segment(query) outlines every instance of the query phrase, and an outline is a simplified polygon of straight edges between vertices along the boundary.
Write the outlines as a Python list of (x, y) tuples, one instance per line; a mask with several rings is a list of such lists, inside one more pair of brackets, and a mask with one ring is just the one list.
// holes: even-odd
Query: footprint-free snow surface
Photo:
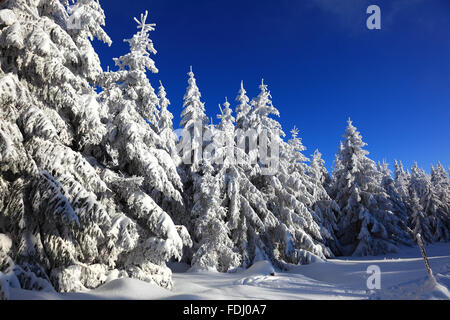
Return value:
[[(450, 243), (441, 243), (426, 247), (430, 263), (436, 281), (429, 281), (419, 247), (403, 248), (401, 253), (379, 257), (347, 258), (331, 259), (327, 261), (319, 261), (309, 265), (292, 266), (289, 271), (276, 272), (267, 261), (258, 262), (247, 270), (229, 274), (201, 271), (185, 271), (182, 265), (173, 266), (174, 289), (169, 291), (152, 284), (133, 279), (124, 278), (111, 281), (97, 289), (81, 293), (66, 294), (34, 292), (10, 288), (10, 298), (15, 299), (189, 299), (273, 299), (278, 300), (283, 299), (450, 299)], [(367, 285), (369, 275), (366, 270), (374, 264), (381, 269), (381, 289), (368, 290)]]

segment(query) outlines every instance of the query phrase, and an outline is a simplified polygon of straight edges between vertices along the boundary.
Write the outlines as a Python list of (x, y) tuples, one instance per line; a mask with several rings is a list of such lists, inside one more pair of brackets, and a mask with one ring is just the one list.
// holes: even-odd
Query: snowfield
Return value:
[[(183, 265), (178, 264), (173, 266), (174, 291), (170, 291), (151, 284), (134, 279), (124, 278), (111, 281), (96, 289), (87, 292), (63, 294), (44, 292), (35, 292), (10, 288), (11, 299), (172, 299), (194, 300), (251, 299), (272, 299), (277, 300), (300, 299), (450, 299), (450, 243), (439, 243), (427, 247), (427, 252), (437, 283), (429, 282), (419, 247), (401, 247), (401, 253), (375, 257), (331, 259), (327, 261), (318, 261), (308, 265), (292, 266), (288, 272), (276, 272), (267, 261), (260, 261), (247, 270), (228, 274), (206, 271), (186, 271)], [(366, 269), (372, 265), (377, 265), (381, 270), (381, 290), (368, 290), (366, 282), (369, 276)]]

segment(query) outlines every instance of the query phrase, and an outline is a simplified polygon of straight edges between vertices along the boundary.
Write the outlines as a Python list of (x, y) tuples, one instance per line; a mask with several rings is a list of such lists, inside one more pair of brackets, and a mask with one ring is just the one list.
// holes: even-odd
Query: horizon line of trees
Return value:
[[(147, 23), (147, 11), (137, 20), (138, 32), (126, 41), (130, 47), (129, 53), (115, 59), (116, 70), (103, 71), (91, 41), (96, 38), (110, 45), (111, 41), (103, 29), (105, 17), (98, 0), (78, 0), (71, 6), (64, 0), (33, 1), (11, 0), (0, 4), (0, 297), (8, 298), (8, 287), (63, 292), (91, 289), (116, 278), (131, 277), (150, 282), (169, 289), (173, 286), (169, 264), (176, 260), (185, 262), (194, 268), (230, 272), (249, 267), (258, 260), (268, 260), (279, 269), (341, 255), (375, 255), (395, 251), (402, 245), (412, 245), (418, 232), (427, 243), (450, 240), (450, 179), (448, 170), (438, 163), (429, 174), (415, 165), (408, 171), (397, 161), (393, 176), (386, 163), (376, 163), (369, 158), (360, 134), (350, 120), (336, 157), (331, 177), (318, 150), (310, 161), (302, 154), (305, 149), (295, 127), (287, 141), (281, 125), (276, 119), (279, 115), (266, 84), (262, 81), (259, 95), (250, 100), (241, 82), (234, 113), (227, 99), (222, 105), (217, 126), (209, 123), (194, 74), (190, 69), (180, 125), (193, 136), (208, 132), (208, 138), (216, 147), (209, 157), (195, 158), (195, 150), (204, 148), (203, 143), (192, 142), (190, 151), (178, 153), (178, 140), (173, 128), (173, 116), (169, 110), (170, 102), (163, 84), (155, 92), (146, 73), (159, 71), (150, 55), (157, 53), (149, 35), (156, 25)], [(235, 132), (248, 129), (258, 133), (267, 132), (268, 145), (276, 145), (279, 152), (278, 169), (272, 174), (265, 174), (265, 163), (258, 161)], [(183, 161), (187, 156), (195, 161), (188, 165)]]

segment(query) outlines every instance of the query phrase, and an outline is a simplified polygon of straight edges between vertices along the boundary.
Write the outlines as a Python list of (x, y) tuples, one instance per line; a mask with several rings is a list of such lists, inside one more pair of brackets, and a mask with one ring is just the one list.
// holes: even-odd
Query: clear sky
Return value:
[[(439, 160), (446, 168), (450, 166), (450, 0), (189, 0), (99, 0), (107, 17), (105, 29), (114, 42), (111, 48), (97, 42), (93, 43), (104, 65), (114, 67), (112, 59), (128, 52), (128, 45), (121, 40), (131, 37), (137, 30), (132, 18), (149, 9), (149, 22), (156, 23), (156, 30), (150, 35), (159, 53), (153, 57), (160, 72), (149, 77), (156, 90), (160, 79), (165, 84), (174, 117), (174, 128), (178, 128), (183, 97), (187, 83), (188, 68), (192, 65), (209, 117), (215, 117), (226, 96), (234, 102), (242, 79), (250, 98), (258, 94), (261, 77), (269, 85), (275, 105), (282, 115), (279, 119), (286, 134), (296, 125), (307, 149), (305, 155), (310, 156), (317, 147), (323, 154), (328, 168), (332, 168), (334, 156), (346, 127), (346, 121), (349, 116), (361, 133), (371, 157), (374, 161), (401, 159), (408, 168), (415, 161), (428, 172), (431, 165)], [(381, 30), (366, 29), (367, 6), (377, 4), (381, 9)]]

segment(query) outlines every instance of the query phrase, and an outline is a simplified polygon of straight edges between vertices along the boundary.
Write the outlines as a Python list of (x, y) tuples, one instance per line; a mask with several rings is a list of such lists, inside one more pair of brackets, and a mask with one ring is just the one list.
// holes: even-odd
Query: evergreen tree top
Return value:
[(243, 81), (241, 81), (241, 85), (239, 90), (238, 95), (235, 100), (239, 102), (239, 103), (236, 108), (236, 127), (240, 129), (247, 129), (248, 125), (248, 115), (252, 108), (250, 104), (249, 105), (250, 100), (248, 96), (245, 94), (247, 93), (244, 87)]
[(316, 149), (313, 154), (311, 164), (314, 163), (320, 165), (324, 165), (325, 161), (322, 158), (322, 153), (317, 149)]
[(252, 101), (253, 109), (254, 113), (264, 116), (268, 116), (271, 114), (278, 116), (280, 116), (279, 112), (273, 105), (272, 101), (272, 97), (269, 90), (268, 91), (268, 86), (264, 83), (264, 79), (262, 79), (261, 82), (259, 95)]
[(274, 107), (271, 99), (272, 97), (268, 88), (263, 79), (262, 79), (260, 87), (260, 92), (258, 96), (252, 100), (251, 104), (253, 108), (252, 109), (249, 115), (250, 124), (249, 124), (252, 129), (256, 129), (259, 134), (263, 130), (267, 130), (270, 135), (274, 138), (279, 140), (286, 135), (282, 130), (281, 124), (276, 120), (270, 117), (271, 115), (280, 116), (279, 111)]
[[(250, 106), (248, 104), (250, 100), (246, 94), (247, 93), (244, 87), (243, 81), (242, 79), (240, 88), (239, 90), (237, 98), (236, 96), (236, 101), (240, 102), (240, 104), (238, 107), (242, 108), (243, 106), (247, 106), (249, 110), (250, 108)], [(239, 111), (243, 111), (245, 110), (239, 109)]]
[(302, 139), (298, 137), (299, 131), (297, 127), (295, 125), (294, 127), (291, 131), (291, 139), (289, 140), (289, 144), (296, 150), (294, 151), (300, 152), (306, 150), (306, 149), (302, 143)]
[(235, 119), (232, 114), (232, 109), (230, 108), (230, 104), (227, 99), (228, 98), (224, 98), (226, 99), (223, 105), (225, 107), (223, 108), (222, 109), (219, 103), (219, 108), (221, 112), (221, 114), (217, 115), (217, 118), (220, 119), (219, 127), (218, 128), (223, 131), (228, 132), (226, 133), (234, 132), (234, 123)]
[(401, 161), (395, 160), (394, 159), (395, 168), (395, 172), (401, 173), (405, 173), (404, 169), (403, 164)]
[(345, 135), (344, 136), (345, 140), (344, 145), (344, 150), (350, 148), (354, 149), (355, 152), (359, 152), (359, 151), (365, 155), (370, 154), (366, 151), (361, 149), (368, 144), (362, 141), (362, 137), (360, 133), (357, 129), (353, 124), (352, 120), (349, 118), (347, 122), (348, 124)]
[(158, 71), (153, 60), (149, 55), (158, 53), (154, 47), (153, 42), (149, 37), (149, 33), (155, 29), (156, 24), (147, 24), (148, 11), (145, 11), (145, 13), (141, 14), (140, 19), (134, 18), (134, 19), (138, 25), (137, 28), (140, 29), (131, 39), (125, 39), (124, 42), (128, 42), (130, 46), (130, 52), (124, 56), (114, 59), (117, 66), (122, 70), (136, 71), (145, 72), (146, 69), (154, 73), (158, 73)]
[(159, 81), (160, 85), (158, 89), (158, 97), (160, 98), (159, 107), (162, 109), (168, 109), (166, 108), (170, 105), (170, 101), (167, 97), (167, 94), (163, 85), (161, 81)]
[(188, 82), (188, 86), (185, 93), (183, 101), (183, 110), (181, 115), (182, 119), (180, 125), (184, 128), (189, 127), (193, 122), (200, 121), (205, 125), (207, 124), (208, 120), (205, 113), (205, 108), (204, 103), (200, 101), (201, 94), (196, 82), (195, 76), (192, 70), (192, 65), (188, 74), (189, 77)]
[(217, 119), (228, 120), (234, 122), (235, 119), (234, 118), (232, 115), (232, 109), (230, 108), (230, 104), (227, 99), (228, 98), (225, 98), (225, 102), (223, 104), (224, 108), (221, 108), (220, 103), (219, 105), (219, 109), (220, 107), (221, 114), (217, 116), (219, 118)]
[(203, 103), (200, 103), (201, 94), (199, 89), (196, 83), (196, 79), (194, 74), (192, 70), (192, 66), (190, 66), (190, 70), (188, 73), (189, 78), (188, 81), (188, 85), (185, 96), (184, 95), (185, 105), (190, 102), (192, 101), (199, 102), (198, 108), (199, 107), (201, 107), (204, 112), (204, 107)]
[(338, 153), (336, 157), (336, 162), (335, 171), (343, 169), (352, 171), (353, 172), (369, 170), (376, 170), (376, 164), (370, 159), (366, 156), (370, 153), (362, 148), (368, 144), (363, 142), (361, 134), (357, 130), (349, 118), (345, 134), (342, 136), (345, 138), (345, 142), (341, 142), (340, 147)]
[(299, 163), (308, 161), (308, 157), (307, 159), (302, 153), (302, 151), (306, 150), (306, 149), (302, 143), (302, 139), (298, 137), (299, 131), (295, 125), (294, 127), (291, 131), (291, 140), (290, 138), (287, 145), (289, 146), (290, 152), (287, 152), (292, 154), (292, 156), (288, 156), (289, 162), (293, 161), (295, 163)]
[(158, 105), (160, 109), (158, 115), (158, 127), (159, 131), (164, 131), (162, 130), (169, 129), (171, 132), (173, 129), (173, 125), (172, 121), (173, 117), (172, 113), (168, 110), (168, 106), (170, 105), (170, 102), (168, 98), (167, 99), (167, 94), (163, 85), (161, 81), (159, 81), (160, 85), (158, 89), (158, 96), (159, 98)]

